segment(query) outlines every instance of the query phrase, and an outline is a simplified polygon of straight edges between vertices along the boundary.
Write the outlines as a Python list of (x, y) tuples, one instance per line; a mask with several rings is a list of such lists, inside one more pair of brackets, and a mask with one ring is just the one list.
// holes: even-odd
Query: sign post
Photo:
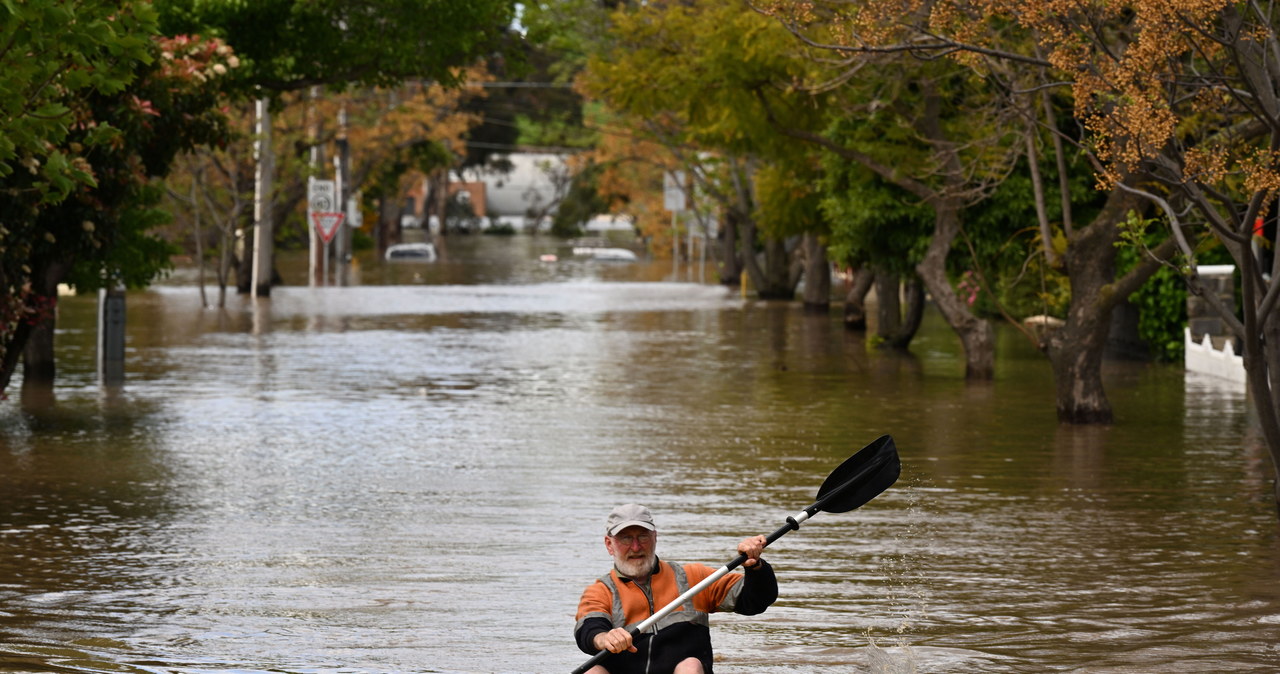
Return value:
[(123, 385), (125, 374), (125, 326), (126, 322), (125, 289), (111, 282), (110, 286), (99, 289), (97, 362), (100, 382), (104, 387), (117, 387)]
[(328, 261), (329, 245), (345, 218), (345, 213), (339, 212), (313, 212), (312, 217), (315, 228), (323, 242), (324, 248), (323, 266), (324, 284), (328, 286)]
[(664, 173), (664, 187), (663, 191), (664, 203), (664, 208), (672, 212), (673, 262), (673, 280), (678, 279), (679, 251), (679, 240), (677, 219), (679, 213), (686, 208), (686, 197), (684, 188), (685, 176), (684, 171), (669, 171)]
[[(328, 245), (337, 229), (337, 225), (329, 222), (330, 217), (317, 217), (326, 214), (333, 214), (339, 210), (336, 181), (310, 178), (308, 184), (308, 219), (312, 221), (323, 242), (321, 285), (328, 285), (328, 264), (329, 250)], [(324, 229), (331, 228), (327, 238), (324, 233)], [(310, 253), (314, 260), (315, 250)]]

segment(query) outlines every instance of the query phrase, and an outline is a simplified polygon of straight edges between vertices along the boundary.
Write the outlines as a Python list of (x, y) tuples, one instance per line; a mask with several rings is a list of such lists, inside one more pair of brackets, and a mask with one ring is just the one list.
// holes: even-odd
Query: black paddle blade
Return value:
[(880, 494), (895, 482), (900, 474), (901, 466), (893, 439), (888, 435), (884, 435), (862, 449), (844, 462), (828, 476), (818, 491), (811, 513), (819, 510), (830, 513), (842, 513), (858, 508)]

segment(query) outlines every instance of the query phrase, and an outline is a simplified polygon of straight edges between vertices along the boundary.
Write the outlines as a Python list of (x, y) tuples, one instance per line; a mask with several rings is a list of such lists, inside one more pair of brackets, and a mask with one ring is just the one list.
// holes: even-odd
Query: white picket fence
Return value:
[(1184, 328), (1185, 352), (1185, 367), (1187, 371), (1205, 374), (1244, 384), (1246, 379), (1242, 356), (1235, 355), (1232, 340), (1226, 340), (1223, 349), (1219, 350), (1214, 345), (1210, 336), (1205, 334), (1199, 344), (1192, 340), (1190, 328)]

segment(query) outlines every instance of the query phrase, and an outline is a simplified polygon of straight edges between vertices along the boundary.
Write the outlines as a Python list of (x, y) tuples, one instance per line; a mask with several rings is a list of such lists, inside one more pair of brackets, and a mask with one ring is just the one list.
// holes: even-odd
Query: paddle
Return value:
[[(785, 524), (767, 537), (766, 547), (790, 531), (799, 529), (801, 524), (819, 512), (838, 513), (847, 512), (863, 505), (881, 493), (894, 483), (900, 474), (900, 462), (893, 439), (885, 434), (845, 461), (830, 474), (818, 490), (815, 502), (795, 515), (787, 518)], [(746, 561), (746, 554), (741, 554), (652, 615), (629, 630), (634, 638), (716, 581)], [(611, 654), (606, 650), (602, 650), (575, 670), (572, 674), (582, 674)]]

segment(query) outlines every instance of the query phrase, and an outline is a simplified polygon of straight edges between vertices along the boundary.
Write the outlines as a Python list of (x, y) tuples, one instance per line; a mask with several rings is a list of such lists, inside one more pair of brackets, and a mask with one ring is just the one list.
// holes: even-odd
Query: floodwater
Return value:
[(743, 300), (737, 290), (690, 282), (694, 269), (672, 278), (671, 262), (611, 264), (537, 258), (566, 251), (547, 239), (452, 238), (442, 261), (429, 265), (362, 263), (359, 288), (277, 287), (268, 301), (233, 296), (226, 311), (202, 308), (190, 275), (128, 298), (128, 381), (119, 391), (99, 388), (94, 363), (95, 300), (67, 297), (61, 309), (58, 383), (51, 400), (13, 390), (0, 407), (0, 672), (567, 672), (585, 660), (570, 638), (578, 594), (610, 564), (601, 539), (609, 507), (629, 500), (651, 505), (660, 525), (659, 555), (720, 566), (743, 536), (771, 532), (810, 502), (828, 472), (880, 434), (893, 435), (904, 465), (899, 483), (857, 511), (818, 515), (766, 551), (782, 582), (778, 603), (761, 617), (713, 616), (718, 672), (1268, 672), (1280, 670), (1280, 553), (1269, 462), (1256, 437), (1243, 391), (1169, 366), (1108, 362), (1106, 379), (1118, 422), (1109, 428), (1072, 428), (1056, 424), (1049, 366), (1013, 332), (1001, 329), (996, 381), (966, 385), (957, 340), (932, 313), (909, 356), (876, 352), (842, 328), (838, 314), (808, 316), (794, 305)]

